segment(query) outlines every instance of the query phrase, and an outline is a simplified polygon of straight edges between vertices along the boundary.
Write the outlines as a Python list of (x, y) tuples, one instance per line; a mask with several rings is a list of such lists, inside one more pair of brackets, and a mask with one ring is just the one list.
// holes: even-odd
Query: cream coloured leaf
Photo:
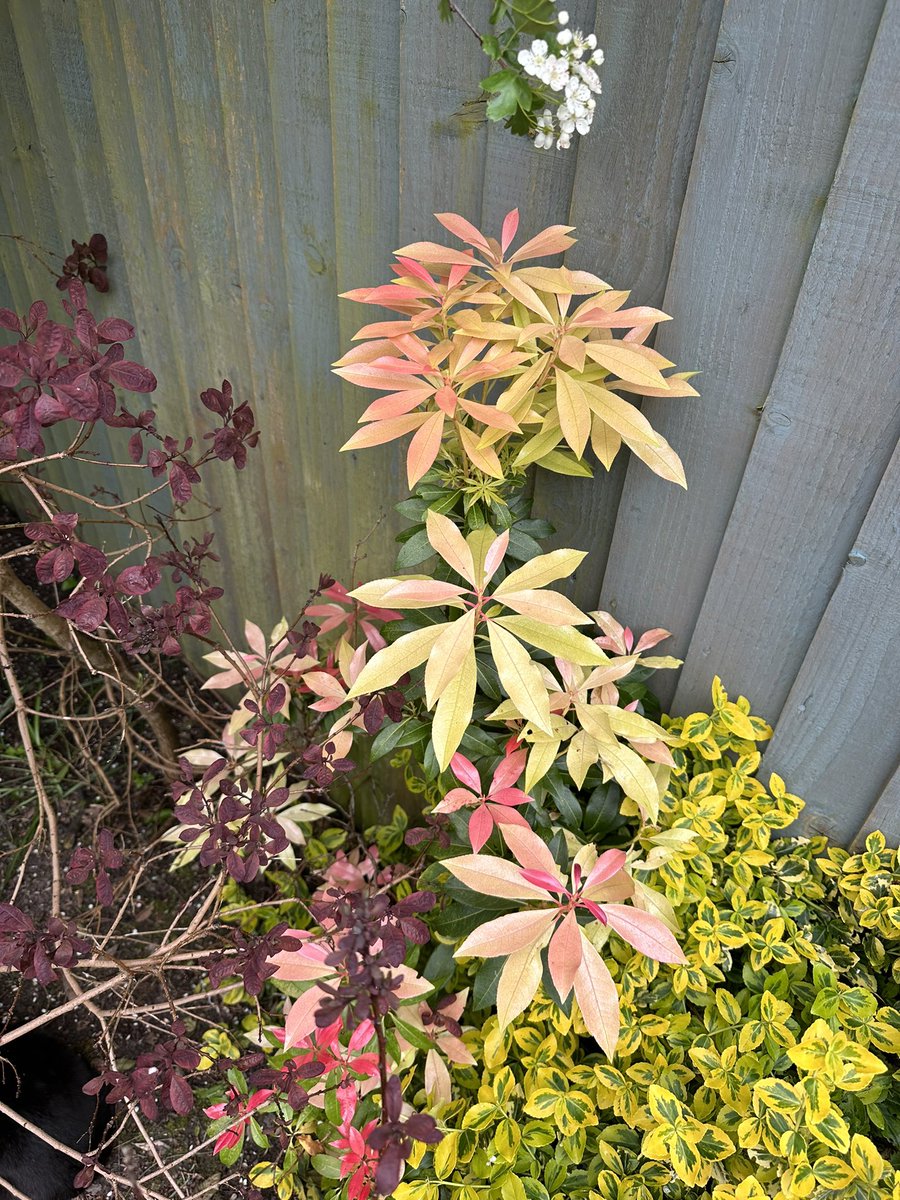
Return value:
[(503, 590), (502, 601), (505, 606), (524, 616), (533, 618), (540, 623), (556, 627), (560, 627), (591, 623), (591, 619), (564, 596), (556, 592), (540, 589), (523, 589), (515, 591)]
[(454, 522), (446, 516), (428, 509), (426, 513), (426, 531), (428, 540), (432, 547), (455, 572), (474, 586), (477, 584), (471, 550), (462, 534)]
[(391, 686), (402, 675), (418, 666), (426, 660), (438, 638), (447, 627), (447, 623), (439, 623), (407, 634), (378, 652), (363, 669), (348, 693), (350, 699)]
[(444, 693), (448, 686), (463, 669), (467, 656), (473, 652), (476, 613), (472, 608), (463, 616), (447, 626), (436, 641), (427, 661), (425, 672), (426, 706), (430, 710)]
[(671, 481), (686, 489), (687, 485), (683, 465), (678, 455), (664, 438), (658, 435), (655, 442), (650, 444), (628, 438), (623, 435), (623, 439), (635, 455), (661, 478)]
[(591, 411), (581, 387), (567, 373), (557, 369), (555, 374), (556, 378), (556, 402), (559, 419), (564, 438), (580, 460), (583, 455), (591, 429)]
[(567, 577), (572, 574), (586, 557), (586, 552), (570, 549), (559, 549), (535, 557), (521, 567), (511, 572), (493, 592), (494, 597), (501, 599), (505, 593), (526, 589), (540, 588), (556, 580)]
[(590, 768), (597, 760), (599, 756), (599, 747), (597, 741), (582, 729), (573, 736), (568, 745), (566, 757), (567, 771), (578, 788), (582, 786), (587, 773)]
[(582, 945), (582, 959), (574, 980), (575, 995), (585, 1023), (589, 1031), (610, 1059), (614, 1057), (621, 1022), (618, 991), (606, 965), (587, 937), (581, 931)]
[(444, 770), (449, 766), (451, 758), (458, 748), (463, 736), (471, 721), (477, 678), (477, 669), (473, 643), (471, 643), (457, 676), (447, 684), (437, 703), (432, 723), (431, 737), (440, 768)]
[(523, 949), (533, 947), (541, 941), (556, 919), (558, 914), (556, 909), (540, 909), (507, 914), (482, 924), (468, 936), (456, 952), (454, 957), (503, 957)]
[(657, 782), (649, 768), (635, 751), (617, 742), (606, 742), (600, 744), (599, 751), (601, 760), (622, 788), (624, 793), (637, 804), (646, 820), (655, 821), (659, 811), (660, 797)]
[(470, 854), (443, 860), (442, 866), (474, 892), (506, 899), (547, 900), (546, 890), (524, 880), (521, 875), (521, 867), (507, 860), (484, 854)]
[(533, 722), (546, 732), (551, 732), (548, 695), (540, 671), (520, 642), (508, 631), (491, 621), (488, 625), (491, 653), (502, 685), (525, 719)]
[(666, 387), (665, 380), (659, 371), (648, 362), (646, 357), (618, 339), (586, 342), (587, 354), (603, 368), (628, 381), (653, 387)]
[(572, 627), (551, 627), (526, 616), (495, 617), (494, 623), (499, 624), (523, 640), (553, 655), (579, 665), (594, 666), (606, 662), (606, 654), (596, 643)]
[(591, 446), (598, 459), (607, 470), (611, 469), (612, 464), (622, 445), (621, 436), (596, 414), (592, 414), (591, 435)]
[(526, 1009), (534, 997), (542, 977), (542, 962), (539, 948), (530, 947), (511, 954), (505, 963), (498, 982), (497, 997), (497, 1014), (501, 1032)]

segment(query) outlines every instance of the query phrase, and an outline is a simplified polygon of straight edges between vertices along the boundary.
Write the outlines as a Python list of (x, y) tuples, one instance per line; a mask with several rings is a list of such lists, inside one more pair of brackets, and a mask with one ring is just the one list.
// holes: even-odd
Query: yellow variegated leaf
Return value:
[(471, 721), (477, 678), (477, 668), (473, 643), (469, 648), (457, 677), (446, 686), (436, 706), (431, 731), (433, 745), (441, 770), (447, 768)]
[(425, 671), (426, 705), (430, 710), (460, 670), (466, 658), (473, 650), (474, 642), (476, 613), (472, 608), (462, 617), (446, 626), (436, 642), (429, 656)]
[(838, 1191), (848, 1187), (855, 1179), (854, 1171), (841, 1159), (831, 1155), (825, 1155), (818, 1159), (811, 1165), (816, 1181), (824, 1188), (830, 1191)]
[(553, 655), (582, 666), (597, 666), (606, 662), (606, 656), (603, 650), (592, 640), (572, 627), (545, 625), (529, 616), (496, 617), (494, 621), (522, 640)]
[(349, 699), (391, 686), (402, 675), (414, 669), (427, 659), (435, 643), (449, 623), (444, 622), (406, 634), (393, 643), (380, 650), (363, 669), (348, 694)]
[(870, 1139), (862, 1135), (854, 1134), (851, 1139), (850, 1148), (850, 1164), (857, 1177), (872, 1187), (879, 1181), (888, 1164), (884, 1160)]
[(488, 626), (492, 656), (501, 682), (509, 697), (528, 721), (532, 721), (548, 734), (552, 732), (550, 720), (549, 699), (540, 670), (519, 641), (508, 631), (492, 621)]

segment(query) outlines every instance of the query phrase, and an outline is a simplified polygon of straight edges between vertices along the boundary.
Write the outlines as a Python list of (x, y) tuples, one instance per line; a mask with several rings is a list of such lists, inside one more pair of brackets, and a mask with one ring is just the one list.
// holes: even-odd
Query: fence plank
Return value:
[[(674, 652), (684, 657), (758, 424), (758, 414), (771, 382), (872, 41), (882, 0), (872, 0), (849, 7), (840, 0), (824, 0), (820, 5), (785, 5), (779, 0), (737, 0), (725, 9), (663, 308), (676, 318), (659, 331), (656, 347), (682, 369), (700, 369), (701, 400), (645, 401), (643, 411), (683, 457), (688, 480), (688, 493), (651, 476), (645, 465), (633, 461), (629, 466), (601, 596), (602, 603), (637, 629), (662, 625), (675, 631)], [(731, 666), (724, 646), (712, 642), (719, 665)], [(671, 699), (672, 682), (659, 687), (664, 701)]]
[[(578, 243), (567, 256), (568, 265), (597, 273), (615, 288), (629, 287), (635, 304), (661, 305), (721, 17), (722, 0), (682, 0), (662, 5), (653, 0), (628, 0), (602, 8), (595, 27), (607, 59), (601, 69), (604, 91), (598, 102), (592, 132), (580, 143), (568, 223), (575, 225)], [(540, 472), (535, 489), (535, 508), (559, 529), (553, 545), (569, 545), (591, 551), (577, 574), (572, 599), (589, 610), (597, 604), (628, 461), (623, 453), (609, 473), (597, 465), (594, 483)]]
[(889, 846), (894, 848), (900, 845), (900, 765), (899, 763), (855, 838), (853, 845), (859, 847), (870, 833), (878, 829), (884, 833)]
[[(892, 772), (900, 754), (897, 714), (900, 709), (900, 641), (897, 637), (897, 617), (900, 612), (900, 449), (898, 445), (853, 545), (853, 549), (788, 696), (762, 765), (789, 779), (791, 789), (808, 800), (801, 826), (821, 829), (845, 846), (863, 823), (872, 799)], [(883, 815), (900, 822), (900, 811)]]
[(776, 376), (691, 645), (675, 703), (693, 707), (706, 695), (711, 674), (717, 668), (731, 688), (744, 692), (770, 721), (778, 716), (893, 450), (900, 428), (894, 338), (900, 312), (896, 264), (900, 241), (900, 158), (894, 152), (900, 92), (900, 0), (888, 2)]
[[(399, 6), (328, 4), (328, 43), (335, 208), (336, 277), (339, 291), (385, 282), (390, 276), (389, 263), (398, 243), (398, 188), (399, 154), (397, 135), (399, 108)], [(406, 492), (405, 471), (397, 444), (330, 456), (333, 472), (335, 541), (339, 574), (347, 580), (358, 556), (367, 560), (357, 574), (371, 578), (391, 565), (394, 557), (393, 533), (396, 527), (393, 506)], [(341, 403), (330, 415), (337, 445), (341, 445), (355, 429), (361, 412), (373, 395), (351, 385), (340, 386)], [(342, 353), (350, 347), (352, 334), (365, 322), (385, 315), (384, 311), (342, 300), (338, 309), (339, 344)]]

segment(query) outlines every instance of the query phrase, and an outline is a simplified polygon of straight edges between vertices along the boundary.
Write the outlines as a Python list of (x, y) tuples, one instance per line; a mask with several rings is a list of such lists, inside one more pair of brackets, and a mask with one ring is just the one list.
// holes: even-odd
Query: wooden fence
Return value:
[[(877, 824), (900, 840), (900, 575), (897, 353), (900, 0), (627, 0), (571, 0), (572, 25), (596, 30), (607, 57), (594, 131), (575, 150), (545, 153), (485, 122), (475, 99), (486, 62), (463, 24), (439, 24), (434, 0), (4, 0), (0, 5), (0, 221), (11, 231), (57, 251), (99, 229), (110, 239), (114, 288), (97, 310), (135, 320), (142, 358), (162, 381), (156, 399), (172, 424), (187, 429), (201, 388), (228, 376), (257, 410), (265, 447), (242, 478), (223, 470), (215, 483), (232, 621), (247, 614), (264, 624), (296, 609), (321, 570), (345, 576), (360, 541), (359, 577), (384, 573), (392, 562), (393, 502), (405, 489), (395, 450), (338, 456), (363, 398), (328, 372), (365, 312), (336, 298), (340, 290), (383, 281), (395, 246), (441, 233), (431, 212), (452, 209), (493, 231), (514, 204), (529, 235), (553, 221), (575, 224), (580, 241), (567, 259), (675, 315), (656, 343), (680, 367), (700, 369), (701, 401), (646, 401), (646, 413), (683, 456), (690, 486), (683, 496), (635, 461), (591, 482), (546, 475), (536, 486), (536, 508), (560, 528), (560, 541), (592, 551), (575, 584), (579, 603), (610, 608), (636, 628), (667, 625), (686, 666), (664, 699), (679, 713), (704, 706), (714, 673), (777, 726), (764, 762), (809, 802), (804, 825), (846, 841)], [(0, 239), (0, 303), (20, 308), (53, 285), (20, 243)], [(488, 0), (460, 0), (476, 23), (484, 23)]]

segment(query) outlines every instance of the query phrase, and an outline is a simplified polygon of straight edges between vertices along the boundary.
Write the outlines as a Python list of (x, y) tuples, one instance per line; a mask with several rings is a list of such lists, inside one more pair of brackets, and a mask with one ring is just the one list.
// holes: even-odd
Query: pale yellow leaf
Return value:
[(638, 805), (645, 819), (654, 821), (659, 810), (660, 796), (656, 780), (648, 766), (634, 750), (617, 742), (601, 744), (599, 750), (601, 760), (622, 788), (624, 793)]
[(503, 968), (498, 982), (497, 997), (497, 1013), (500, 1031), (504, 1029), (524, 1011), (532, 1001), (540, 982), (542, 974), (542, 961), (539, 947), (528, 947), (510, 955)]
[(564, 596), (556, 592), (540, 588), (503, 592), (502, 601), (505, 606), (524, 616), (532, 618), (546, 625), (558, 627), (592, 623), (591, 619)]
[(495, 617), (495, 622), (526, 642), (553, 655), (579, 665), (595, 666), (606, 662), (606, 654), (596, 643), (572, 627), (554, 627), (545, 625), (527, 616)]
[(619, 434), (598, 416), (593, 413), (591, 429), (591, 445), (595, 454), (604, 467), (609, 470), (622, 445), (622, 440)]
[(546, 732), (552, 732), (550, 722), (549, 699), (540, 671), (520, 642), (508, 631), (491, 621), (488, 626), (492, 656), (502, 685), (523, 716)]
[(666, 382), (660, 372), (647, 361), (646, 357), (630, 346), (617, 339), (586, 342), (586, 353), (597, 363), (617, 376), (630, 382), (653, 387), (665, 388)]
[(586, 556), (586, 552), (570, 549), (560, 549), (536, 557), (510, 573), (493, 591), (493, 595), (499, 599), (509, 592), (543, 587), (556, 580), (570, 576), (580, 565)]
[(473, 651), (476, 613), (472, 608), (462, 617), (446, 626), (430, 652), (425, 671), (426, 704), (428, 709), (432, 708), (461, 669), (467, 656)]
[(431, 734), (435, 753), (441, 770), (446, 770), (471, 721), (477, 678), (477, 670), (474, 645), (470, 645), (469, 651), (457, 676), (445, 688), (435, 708)]
[(457, 430), (464, 452), (477, 469), (492, 477), (500, 479), (504, 479), (504, 472), (496, 452), (489, 446), (481, 448), (479, 436), (471, 430), (458, 424)]
[(566, 373), (557, 369), (555, 373), (556, 381), (556, 402), (559, 419), (564, 438), (579, 459), (583, 456), (591, 428), (591, 411), (581, 387)]
[(476, 579), (471, 550), (462, 534), (454, 522), (445, 515), (434, 512), (429, 509), (426, 513), (426, 528), (428, 540), (434, 549), (454, 571), (476, 587)]
[(599, 756), (599, 747), (597, 741), (582, 729), (570, 741), (567, 748), (566, 763), (568, 772), (577, 787), (581, 788), (589, 768), (596, 762)]
[(449, 623), (443, 622), (404, 635), (395, 642), (380, 650), (363, 669), (348, 693), (350, 699), (390, 686), (405, 673), (414, 669), (427, 659), (435, 643)]
[(543, 778), (553, 765), (559, 752), (560, 744), (559, 740), (547, 740), (533, 743), (529, 751), (524, 782), (524, 790), (530, 793), (536, 784)]
[(587, 403), (598, 418), (610, 426), (618, 434), (630, 443), (638, 441), (646, 442), (648, 445), (657, 443), (659, 437), (646, 418), (635, 406), (601, 385), (586, 382), (582, 384)]
[(659, 476), (677, 484), (683, 488), (687, 487), (683, 465), (678, 455), (666, 441), (659, 435), (654, 443), (649, 445), (639, 441), (633, 441), (623, 435), (623, 439), (635, 455), (639, 458)]

